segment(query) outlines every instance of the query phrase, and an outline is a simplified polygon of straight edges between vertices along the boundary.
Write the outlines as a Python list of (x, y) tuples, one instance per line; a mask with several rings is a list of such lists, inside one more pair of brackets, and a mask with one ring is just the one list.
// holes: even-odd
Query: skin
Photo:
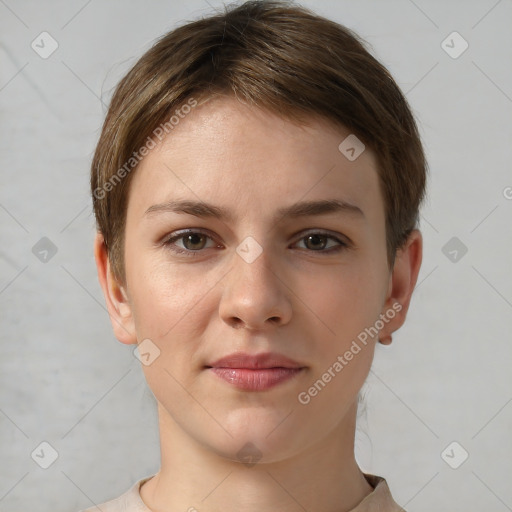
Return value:
[[(337, 148), (348, 133), (324, 119), (311, 117), (307, 125), (298, 125), (269, 112), (242, 104), (232, 97), (217, 97), (197, 107), (141, 162), (131, 184), (127, 214), (125, 249), (126, 281), (124, 286), (114, 279), (100, 233), (94, 242), (98, 274), (116, 337), (122, 343), (133, 344), (149, 338), (161, 352), (150, 365), (141, 365), (158, 405), (161, 446), (161, 470), (141, 488), (141, 498), (153, 512), (189, 509), (230, 512), (300, 511), (341, 512), (352, 510), (372, 490), (354, 459), (354, 441), (358, 394), (370, 370), (376, 342), (390, 343), (391, 333), (403, 325), (421, 264), (422, 236), (416, 229), (398, 254), (392, 271), (387, 265), (384, 204), (379, 186), (375, 154), (368, 148), (352, 163)], [(254, 354), (273, 350), (298, 361), (305, 369), (293, 378), (267, 391), (241, 391), (203, 368), (207, 364), (236, 350)], [(397, 302), (402, 308), (326, 386), (304, 406), (297, 399), (299, 393), (307, 390), (350, 346), (360, 332), (371, 326)], [(340, 199), (359, 207), (364, 215), (341, 212), (297, 218), (274, 218), (276, 210), (301, 200)], [(144, 213), (151, 206), (173, 199), (202, 200), (232, 210), (235, 219), (228, 221), (172, 212)], [(206, 237), (176, 239), (174, 247), (196, 253), (194, 257), (175, 253), (163, 241), (187, 227), (206, 231)], [(259, 257), (249, 264), (235, 250), (250, 235), (263, 249)], [(253, 465), (244, 464), (237, 453), (250, 441), (262, 457)], [(327, 232), (347, 244), (343, 246), (332, 238), (308, 239), (307, 234)]]

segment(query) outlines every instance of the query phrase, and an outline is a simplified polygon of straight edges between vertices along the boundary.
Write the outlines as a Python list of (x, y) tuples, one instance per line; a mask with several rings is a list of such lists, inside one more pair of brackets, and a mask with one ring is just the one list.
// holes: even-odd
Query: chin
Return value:
[(236, 422), (232, 417), (229, 424), (224, 424), (231, 436), (226, 435), (219, 438), (210, 440), (211, 449), (221, 456), (229, 460), (244, 463), (248, 465), (255, 464), (256, 462), (267, 463), (277, 462), (289, 458), (299, 451), (302, 442), (296, 434), (300, 431), (292, 421), (287, 420), (283, 421), (289, 411), (278, 414), (278, 418), (273, 415), (270, 421), (268, 417), (263, 418), (257, 414), (246, 414), (244, 418), (239, 415)]
[(221, 445), (216, 444), (210, 448), (220, 456), (229, 461), (239, 463), (251, 467), (258, 463), (263, 464), (280, 462), (289, 458), (298, 452), (289, 441), (286, 445), (282, 438), (275, 442), (270, 442), (264, 433), (262, 436), (250, 436), (248, 435), (231, 439)]

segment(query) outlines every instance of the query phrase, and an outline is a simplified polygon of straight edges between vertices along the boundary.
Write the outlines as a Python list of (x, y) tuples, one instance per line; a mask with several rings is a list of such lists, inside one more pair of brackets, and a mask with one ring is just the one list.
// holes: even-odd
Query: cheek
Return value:
[(204, 276), (195, 277), (189, 272), (179, 272), (179, 266), (157, 264), (145, 269), (143, 265), (132, 279), (133, 310), (137, 339), (142, 340), (148, 338), (158, 347), (158, 356), (151, 365), (143, 367), (147, 382), (159, 401), (164, 402), (167, 395), (173, 396), (176, 403), (172, 406), (178, 410), (187, 400), (179, 383), (189, 387), (197, 369), (201, 366), (200, 351), (204, 331), (209, 319), (205, 309), (208, 302), (207, 292), (211, 288)]
[(311, 430), (316, 428), (314, 418), (323, 417), (323, 426), (333, 428), (354, 401), (369, 372), (373, 360), (376, 337), (369, 329), (379, 317), (381, 305), (380, 298), (382, 279), (362, 265), (360, 269), (353, 266), (341, 269), (334, 275), (316, 276), (303, 283), (311, 286), (307, 304), (314, 313), (311, 315), (317, 328), (315, 334), (316, 347), (315, 351), (318, 356), (312, 368), (306, 386), (300, 390), (302, 394), (296, 398), (300, 409), (304, 414), (303, 419)]
[(383, 278), (362, 263), (357, 265), (338, 266), (335, 271), (332, 267), (323, 272), (309, 273), (303, 273), (304, 277), (297, 281), (297, 295), (301, 298), (320, 327), (331, 340), (335, 340), (333, 348), (339, 349), (351, 341), (364, 329), (374, 324), (380, 312), (382, 298)]
[(181, 271), (179, 266), (161, 265), (156, 265), (146, 271), (140, 269), (138, 275), (132, 280), (131, 287), (133, 298), (134, 317), (137, 330), (147, 337), (153, 336), (158, 339), (173, 337), (172, 333), (181, 331), (186, 326), (191, 327), (191, 319), (197, 319), (197, 312), (201, 310), (203, 300), (212, 286), (204, 273), (193, 273)]
[(180, 392), (179, 382), (188, 387), (193, 386), (195, 377), (204, 363), (204, 354), (202, 350), (205, 340), (205, 335), (216, 311), (216, 287), (225, 271), (221, 269), (211, 270), (195, 264), (172, 264), (159, 254), (151, 256), (141, 254), (137, 261), (137, 270), (132, 268), (130, 287), (132, 297), (133, 313), (136, 332), (139, 340), (149, 339), (158, 347), (159, 353), (158, 358), (150, 365), (143, 368), (148, 383), (158, 399), (168, 392), (177, 397)]

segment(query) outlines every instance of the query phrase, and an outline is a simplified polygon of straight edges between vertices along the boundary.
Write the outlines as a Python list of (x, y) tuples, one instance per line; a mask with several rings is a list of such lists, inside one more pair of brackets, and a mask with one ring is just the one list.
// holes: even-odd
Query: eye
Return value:
[[(331, 234), (320, 232), (311, 232), (301, 238), (298, 242), (304, 242), (305, 248), (313, 252), (331, 253), (339, 251), (347, 247), (349, 245)], [(329, 240), (331, 244), (329, 247)], [(334, 241), (334, 246), (332, 245)]]
[[(164, 246), (176, 253), (194, 257), (199, 255), (202, 250), (215, 247), (221, 247), (207, 234), (198, 230), (188, 229), (188, 230), (176, 233), (166, 239), (162, 242)], [(309, 252), (316, 252), (328, 254), (340, 251), (349, 246), (347, 243), (328, 233), (320, 232), (311, 232), (300, 238), (297, 244), (304, 243), (305, 249)], [(208, 247), (208, 241), (212, 241)]]
[[(209, 247), (218, 247), (210, 236), (201, 231), (193, 230), (188, 230), (183, 232), (175, 234), (163, 241), (163, 246), (164, 245), (173, 251), (177, 253), (195, 256), (202, 250), (206, 248), (206, 244), (207, 240), (211, 240), (214, 243)], [(178, 246), (175, 242), (182, 242), (182, 247)]]

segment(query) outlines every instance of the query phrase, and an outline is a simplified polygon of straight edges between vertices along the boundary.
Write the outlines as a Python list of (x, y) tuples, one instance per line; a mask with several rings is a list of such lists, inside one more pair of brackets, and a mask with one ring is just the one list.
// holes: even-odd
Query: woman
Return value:
[(161, 470), (136, 482), (123, 496), (99, 506), (103, 511), (226, 510), (240, 511), (293, 510), (354, 512), (403, 510), (393, 499), (384, 477), (362, 473), (353, 454), (358, 395), (371, 367), (376, 342), (390, 344), (392, 335), (404, 322), (421, 263), (422, 238), (417, 226), (419, 208), (424, 197), (427, 167), (416, 125), (405, 98), (385, 68), (369, 54), (355, 34), (342, 26), (287, 2), (252, 1), (228, 8), (225, 13), (186, 24), (161, 38), (122, 79), (114, 94), (93, 159), (91, 185), (97, 228), (95, 251), (98, 274), (117, 340), (137, 346), (145, 377), (158, 403), (161, 450)]

